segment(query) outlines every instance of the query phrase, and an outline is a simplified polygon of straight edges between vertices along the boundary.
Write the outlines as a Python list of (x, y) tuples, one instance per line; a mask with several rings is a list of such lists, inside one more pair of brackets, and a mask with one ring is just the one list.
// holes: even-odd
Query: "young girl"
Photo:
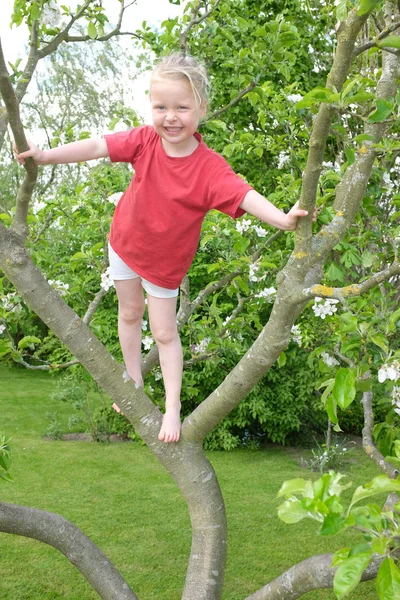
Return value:
[(282, 212), (236, 175), (224, 159), (206, 146), (197, 130), (200, 119), (206, 114), (207, 98), (207, 78), (205, 70), (194, 58), (173, 53), (164, 59), (156, 68), (151, 77), (150, 92), (153, 126), (140, 126), (133, 130), (80, 141), (44, 151), (31, 144), (28, 151), (16, 154), (20, 163), (30, 156), (39, 165), (79, 162), (109, 157), (114, 162), (130, 162), (134, 168), (135, 174), (127, 190), (118, 203), (111, 227), (109, 254), (111, 271), (119, 301), (118, 332), (127, 372), (138, 385), (143, 386), (141, 370), (141, 324), (145, 307), (143, 289), (147, 292), (148, 309), (151, 331), (158, 348), (166, 395), (166, 410), (158, 438), (166, 442), (178, 442), (180, 434), (180, 396), (182, 376), (182, 350), (176, 324), (176, 304), (179, 286), (190, 266), (197, 248), (203, 219), (209, 210), (216, 209), (236, 218), (248, 212), (269, 224), (283, 230), (295, 230), (298, 218), (309, 214), (295, 205), (287, 215)]

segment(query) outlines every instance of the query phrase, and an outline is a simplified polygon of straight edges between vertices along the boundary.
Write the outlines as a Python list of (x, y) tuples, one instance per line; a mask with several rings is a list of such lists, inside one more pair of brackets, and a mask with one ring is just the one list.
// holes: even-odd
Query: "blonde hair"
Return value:
[(162, 59), (160, 63), (155, 67), (150, 80), (150, 87), (155, 82), (165, 78), (177, 81), (185, 81), (191, 88), (196, 101), (199, 106), (203, 103), (207, 101), (208, 95), (209, 81), (205, 67), (198, 62), (194, 57), (185, 55), (181, 53), (172, 53)]

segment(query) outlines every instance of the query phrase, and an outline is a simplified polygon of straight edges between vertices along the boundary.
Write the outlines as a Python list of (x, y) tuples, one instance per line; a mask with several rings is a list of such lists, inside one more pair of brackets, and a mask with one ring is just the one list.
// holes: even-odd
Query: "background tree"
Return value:
[[(207, 62), (215, 88), (215, 103), (220, 104), (204, 127), (212, 146), (226, 155), (250, 182), (284, 208), (301, 192), (301, 205), (312, 214), (315, 203), (322, 206), (318, 228), (314, 234), (310, 217), (299, 225), (294, 241), (290, 235), (270, 237), (266, 244), (259, 245), (261, 225), (250, 219), (233, 229), (211, 215), (201, 245), (210, 263), (206, 269), (213, 277), (206, 288), (198, 289), (205, 268), (198, 260), (182, 289), (178, 321), (182, 328), (193, 314), (188, 336), (197, 333), (196, 343), (207, 338), (204, 332), (218, 325), (220, 329), (209, 348), (204, 342), (202, 349), (218, 355), (220, 346), (229, 348), (220, 360), (233, 368), (205, 398), (202, 394), (185, 420), (180, 444), (170, 448), (156, 441), (162, 414), (142, 389), (137, 391), (88, 325), (92, 314), (90, 310), (82, 321), (53, 288), (31, 260), (27, 224), (28, 207), (37, 177), (37, 167), (27, 161), (25, 178), (18, 189), (15, 214), (6, 214), (0, 227), (0, 264), (9, 282), (127, 416), (141, 436), (175, 480), (187, 501), (193, 529), (192, 546), (183, 598), (192, 600), (221, 598), (226, 551), (226, 522), (223, 501), (215, 475), (202, 450), (203, 439), (226, 417), (235, 410), (279, 358), (282, 366), (294, 323), (311, 299), (324, 296), (315, 312), (333, 317), (334, 298), (345, 307), (343, 322), (353, 319), (354, 306), (351, 299), (399, 275), (391, 194), (382, 194), (379, 176), (388, 165), (396, 165), (398, 115), (397, 86), (399, 76), (398, 31), (400, 20), (397, 6), (390, 2), (370, 21), (369, 16), (377, 3), (364, 0), (352, 7), (340, 2), (335, 16), (319, 4), (311, 9), (289, 2), (278, 16), (273, 4), (261, 13), (257, 2), (216, 2), (188, 2), (182, 22), (168, 20), (160, 33), (145, 28), (132, 34), (149, 50), (189, 49)], [(3, 57), (0, 53), (0, 89), (6, 109), (1, 115), (1, 130), (4, 137), (8, 121), (19, 149), (27, 147), (18, 109), (37, 63), (64, 42), (105, 40), (121, 32), (120, 25), (108, 33), (102, 4), (88, 0), (73, 13), (65, 8), (66, 25), (47, 27), (40, 18), (54, 3), (16, 2), (15, 22), (26, 20), (31, 28), (31, 52), (22, 75), (9, 74)], [(101, 555), (69, 524), (65, 537), (58, 535), (61, 518), (2, 503), (0, 515), (0, 529), (45, 540), (69, 555), (103, 598), (135, 598), (109, 564), (100, 575), (94, 567)], [(302, 40), (320, 40), (322, 57), (315, 66), (323, 75), (327, 51), (334, 47), (323, 35), (323, 25), (332, 26), (338, 19), (334, 58), (325, 86), (304, 90), (305, 77), (290, 78), (300, 61), (309, 65), (312, 53), (294, 52)], [(366, 369), (362, 366), (339, 369), (328, 400), (331, 420), (335, 420), (337, 406), (345, 407), (357, 381), (365, 377)], [(261, 316), (251, 318), (256, 334), (229, 339), (225, 335), (245, 304), (254, 297)], [(108, 166), (96, 166), (96, 177), (105, 178), (100, 196), (106, 197), (123, 182), (124, 173), (109, 176)], [(92, 259), (100, 262), (101, 235), (97, 243), (71, 258), (86, 267)], [(21, 350), (39, 342), (23, 337), (16, 348), (14, 339), (8, 339), (3, 349), (21, 361)], [(376, 261), (373, 246), (382, 248), (381, 211), (385, 211), (392, 231)], [(333, 583), (323, 559), (317, 559), (316, 587)], [(285, 597), (296, 598), (307, 591), (303, 580), (295, 578)], [(285, 594), (279, 581), (254, 594), (251, 598), (269, 598), (277, 587)], [(148, 372), (158, 360), (154, 349), (144, 360), (143, 371)], [(248, 350), (235, 366), (231, 365), (240, 345)], [(72, 27), (82, 18), (88, 30), (74, 32)], [(288, 97), (294, 93), (304, 94), (297, 105)], [(325, 158), (335, 159), (336, 168), (324, 167)], [(357, 214), (363, 201), (363, 222), (359, 226)], [(315, 9), (321, 12), (321, 20), (313, 27)], [(81, 542), (85, 547), (84, 555), (73, 554)], [(263, 179), (261, 175), (275, 161), (276, 167)], [(336, 263), (344, 256), (345, 273)], [(352, 245), (355, 232), (359, 246), (355, 251)], [(90, 218), (90, 208), (84, 208), (83, 218)], [(90, 180), (76, 194), (89, 190)], [(81, 313), (84, 302), (76, 290)], [(273, 304), (265, 306), (262, 299), (274, 299)], [(304, 141), (309, 139), (309, 150), (306, 157)], [(92, 301), (96, 302), (105, 294), (101, 291)], [(271, 290), (275, 278), (278, 289)]]

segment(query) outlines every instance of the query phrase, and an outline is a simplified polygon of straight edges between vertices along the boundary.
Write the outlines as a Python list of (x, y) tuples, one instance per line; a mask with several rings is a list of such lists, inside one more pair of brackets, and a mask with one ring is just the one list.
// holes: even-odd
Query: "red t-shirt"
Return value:
[(206, 146), (199, 133), (194, 134), (200, 143), (191, 155), (183, 157), (171, 157), (166, 154), (159, 136), (151, 126), (142, 126), (126, 132), (121, 132), (105, 136), (111, 161), (131, 163), (135, 171), (132, 181), (116, 207), (111, 229), (110, 244), (123, 261), (139, 275), (155, 284), (168, 289), (178, 288), (189, 268), (196, 252), (204, 217), (209, 210), (217, 209), (236, 219), (246, 212), (239, 207), (248, 191), (254, 189), (239, 177), (221, 156)]

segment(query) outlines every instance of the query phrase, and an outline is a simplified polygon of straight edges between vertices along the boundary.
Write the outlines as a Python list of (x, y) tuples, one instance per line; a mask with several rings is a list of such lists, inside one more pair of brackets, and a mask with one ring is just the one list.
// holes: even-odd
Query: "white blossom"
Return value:
[(394, 186), (394, 184), (391, 180), (389, 173), (385, 172), (382, 177), (384, 183), (386, 188), (387, 187), (390, 191)]
[(291, 329), (291, 339), (300, 346), (301, 346), (302, 340), (302, 334), (299, 325), (293, 325)]
[(392, 395), (392, 404), (394, 404), (400, 407), (400, 387), (396, 386), (394, 386), (392, 390), (391, 397)]
[(116, 206), (118, 203), (123, 193), (121, 192), (118, 192), (114, 193), (108, 197), (108, 201)]
[(0, 335), (3, 334), (6, 329), (6, 325), (2, 324), (0, 324)]
[(142, 343), (144, 347), (145, 350), (149, 350), (154, 343), (154, 341), (151, 336), (147, 336), (143, 338)]
[(255, 226), (254, 229), (256, 233), (259, 237), (265, 237), (267, 236), (267, 232), (263, 227), (259, 226)]
[(250, 228), (251, 224), (251, 220), (249, 218), (248, 220), (244, 219), (243, 220), (236, 223), (236, 229), (239, 233), (243, 234), (245, 232)]
[(395, 361), (389, 365), (385, 364), (378, 370), (378, 381), (383, 384), (387, 379), (393, 381), (397, 381), (400, 376), (400, 363), (397, 361)]
[(273, 287), (269, 287), (271, 288), (266, 288), (260, 292), (261, 293), (255, 295), (256, 298), (264, 298), (268, 300), (272, 300), (272, 297), (275, 293), (276, 295), (276, 289)]
[(101, 274), (101, 288), (102, 288), (106, 291), (107, 291), (112, 287), (114, 286), (114, 283), (110, 275), (110, 267), (106, 267), (108, 268)]
[(337, 311), (337, 307), (335, 306), (339, 301), (336, 299), (327, 299), (323, 303), (321, 298), (316, 297), (314, 305), (312, 306), (315, 316), (319, 316), (324, 320), (328, 315), (332, 315)]
[(66, 284), (59, 280), (48, 280), (49, 285), (51, 286), (58, 291), (61, 296), (65, 296), (67, 293), (69, 289), (69, 284)]
[(290, 156), (288, 152), (283, 151), (279, 154), (278, 159), (278, 169), (282, 169), (286, 163), (290, 160)]
[(35, 201), (33, 204), (33, 212), (35, 215), (48, 205), (45, 203), (47, 202), (39, 201)]
[(201, 342), (197, 345), (193, 345), (192, 348), (193, 353), (200, 354), (204, 353), (206, 350), (210, 341), (210, 337), (207, 337), (200, 341)]
[(225, 320), (223, 322), (223, 327), (225, 327), (231, 319), (233, 317), (230, 315), (228, 316), (227, 316)]
[(154, 377), (157, 382), (158, 380), (162, 379), (162, 374), (160, 369), (157, 369), (154, 374)]
[(59, 8), (54, 0), (50, 0), (50, 2), (44, 6), (41, 18), (41, 23), (51, 28), (57, 27), (61, 22), (62, 19), (61, 12)]
[(144, 331), (148, 330), (147, 329), (148, 324), (147, 320), (143, 319), (142, 318), (141, 329)]
[(326, 352), (322, 352), (321, 355), (321, 357), (323, 361), (327, 366), (331, 367), (339, 365), (339, 362), (333, 357)]
[(291, 94), (287, 96), (287, 99), (291, 102), (296, 103), (303, 99), (302, 98), (301, 94)]
[(250, 264), (249, 269), (249, 277), (250, 281), (256, 282), (258, 280), (257, 277), (256, 272), (257, 274), (258, 268), (259, 268), (257, 264)]

